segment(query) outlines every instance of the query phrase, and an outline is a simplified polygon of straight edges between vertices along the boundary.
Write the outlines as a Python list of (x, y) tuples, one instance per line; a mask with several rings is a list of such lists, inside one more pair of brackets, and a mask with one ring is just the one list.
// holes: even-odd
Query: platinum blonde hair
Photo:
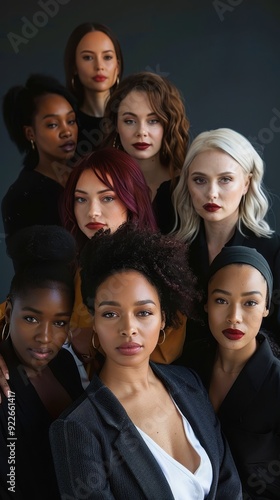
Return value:
[(176, 221), (173, 231), (176, 231), (176, 237), (180, 240), (191, 243), (194, 240), (199, 230), (201, 218), (194, 209), (191, 197), (187, 186), (189, 167), (192, 162), (197, 155), (208, 150), (219, 150), (230, 155), (233, 159), (239, 163), (245, 175), (251, 174), (250, 185), (247, 193), (243, 197), (239, 207), (239, 216), (237, 226), (241, 233), (242, 224), (253, 232), (256, 236), (263, 237), (270, 237), (274, 231), (270, 229), (269, 225), (264, 219), (267, 213), (269, 206), (268, 198), (263, 185), (264, 163), (260, 156), (249, 141), (242, 135), (235, 131), (227, 128), (220, 128), (214, 130), (206, 131), (199, 134), (193, 141), (187, 153), (181, 172), (179, 181), (172, 195), (176, 216)]

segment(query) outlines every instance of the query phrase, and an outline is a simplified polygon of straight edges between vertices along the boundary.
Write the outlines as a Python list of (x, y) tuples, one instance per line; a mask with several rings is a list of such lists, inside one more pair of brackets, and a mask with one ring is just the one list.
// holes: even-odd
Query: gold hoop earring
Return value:
[(30, 140), (31, 144), (32, 150), (35, 150), (35, 144), (33, 140), (32, 139)]
[(165, 330), (164, 329), (160, 329), (160, 333), (164, 334), (163, 335), (163, 339), (160, 343), (159, 341), (157, 345), (161, 345), (165, 342), (166, 336)]
[(119, 149), (120, 146), (118, 142), (117, 143), (118, 137), (118, 133), (117, 133), (114, 138), (113, 144), (113, 148), (118, 149)]
[(67, 342), (68, 340), (68, 345), (70, 346), (72, 345), (73, 335), (72, 331), (69, 329), (68, 333), (68, 337)]
[(8, 339), (10, 335), (10, 330), (9, 330), (7, 335), (6, 336), (5, 338), (6, 331), (6, 327), (8, 327), (8, 325), (9, 324), (5, 323), (2, 330), (2, 336), (1, 334), (2, 341), (4, 341)]
[(95, 347), (94, 338), (96, 332), (93, 331), (92, 341), (92, 345), (95, 350), (98, 350), (99, 346), (97, 347), (96, 345)]

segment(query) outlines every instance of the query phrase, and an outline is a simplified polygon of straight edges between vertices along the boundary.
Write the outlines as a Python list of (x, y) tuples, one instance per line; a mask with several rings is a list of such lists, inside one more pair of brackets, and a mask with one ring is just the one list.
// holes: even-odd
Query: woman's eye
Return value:
[(257, 305), (257, 302), (253, 300), (249, 300), (251, 301), (247, 301), (245, 305), (248, 306), (252, 307), (253, 305), (253, 307)]
[(201, 177), (197, 177), (193, 178), (193, 181), (197, 184), (202, 184), (206, 183), (206, 179)]
[(93, 59), (93, 56), (89, 55), (84, 55), (83, 58), (83, 60), (88, 61)]
[(108, 319), (116, 317), (116, 313), (112, 312), (104, 312), (102, 315), (102, 317), (108, 318)]
[(26, 316), (24, 317), (25, 321), (27, 321), (29, 323), (35, 323), (37, 322), (36, 318), (35, 318), (31, 316)]
[(82, 203), (86, 202), (86, 199), (82, 197), (78, 196), (74, 198), (74, 202), (77, 203)]
[(158, 124), (159, 123), (159, 119), (155, 119), (157, 118), (149, 120), (149, 124), (150, 124), (154, 125), (152, 124)]
[(152, 312), (151, 311), (143, 310), (145, 311), (141, 311), (137, 313), (139, 317), (140, 316), (145, 317), (152, 315)]
[(221, 304), (226, 304), (227, 303), (225, 299), (221, 298), (216, 298), (215, 301), (216, 303)]
[(103, 198), (102, 197), (102, 201), (107, 203), (108, 202), (112, 202), (115, 198), (112, 196), (107, 196)]
[(56, 127), (58, 125), (55, 123), (49, 123), (48, 125), (47, 123), (47, 128), (48, 128), (52, 129)]
[(135, 120), (131, 119), (128, 119), (124, 120), (124, 123), (128, 125), (134, 124), (135, 122)]
[(108, 55), (104, 57), (105, 60), (109, 60), (113, 59), (113, 56), (109, 55)]
[(223, 183), (228, 183), (233, 179), (229, 177), (224, 177), (219, 180)]
[(62, 320), (54, 322), (54, 325), (60, 328), (61, 328), (67, 325), (68, 323), (68, 322), (64, 320)]
[(76, 119), (73, 119), (68, 122), (70, 125), (74, 125), (76, 123)]

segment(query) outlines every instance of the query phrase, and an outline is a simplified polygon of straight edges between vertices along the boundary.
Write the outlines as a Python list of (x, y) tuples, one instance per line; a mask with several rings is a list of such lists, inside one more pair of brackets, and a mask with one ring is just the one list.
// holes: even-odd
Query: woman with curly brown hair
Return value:
[(150, 189), (159, 228), (164, 233), (168, 232), (174, 227), (175, 216), (171, 198), (171, 194), (177, 182), (187, 150), (189, 139), (189, 122), (186, 116), (183, 100), (177, 87), (165, 78), (149, 72), (143, 72), (127, 76), (112, 94), (106, 105), (105, 116), (107, 120), (108, 134), (104, 140), (103, 146), (110, 145), (124, 150), (138, 162)]

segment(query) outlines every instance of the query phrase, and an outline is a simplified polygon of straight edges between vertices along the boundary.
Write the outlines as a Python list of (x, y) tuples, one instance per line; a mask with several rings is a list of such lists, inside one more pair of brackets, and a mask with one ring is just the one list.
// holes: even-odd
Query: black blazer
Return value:
[[(202, 301), (198, 315), (201, 321), (188, 318), (186, 329), (186, 335), (185, 340), (180, 357), (176, 359), (175, 364), (192, 367), (193, 359), (196, 355), (197, 349), (200, 349), (201, 342), (211, 343), (212, 334), (209, 329), (207, 315), (204, 310), (204, 304), (207, 294), (207, 277), (209, 269), (209, 257), (205, 234), (204, 225), (202, 220), (198, 235), (189, 247), (189, 264), (198, 279), (198, 284), (205, 294), (205, 300)], [(236, 229), (232, 238), (227, 242), (225, 246), (247, 246), (255, 249), (266, 258), (271, 269), (273, 277), (273, 291), (272, 302), (269, 315), (262, 320), (262, 329), (267, 331), (280, 348), (280, 236), (275, 234), (270, 238), (258, 237), (246, 228), (243, 228), (244, 236)]]
[[(0, 342), (0, 352), (6, 361), (10, 374), (9, 384), (11, 390), (14, 394), (13, 399), (8, 399), (2, 395), (0, 407), (0, 499), (23, 500), (32, 499), (49, 500), (59, 500), (59, 493), (53, 465), (48, 435), (49, 427), (53, 419), (43, 404), (31, 382), (27, 377), (21, 362), (16, 355), (10, 339)], [(66, 390), (73, 401), (83, 392), (79, 375), (73, 356), (67, 350), (62, 348), (57, 355), (48, 365), (56, 378)], [(12, 484), (7, 483), (7, 475), (15, 464), (15, 476), (16, 482), (14, 490), (7, 488), (12, 488)], [(7, 446), (15, 441), (15, 450)], [(6, 496), (1, 493), (2, 489), (6, 492)]]
[[(236, 229), (232, 238), (227, 242), (225, 246), (245, 246), (255, 248), (267, 261), (270, 267), (273, 277), (273, 292), (272, 303), (269, 316), (263, 319), (262, 328), (272, 331), (277, 332), (278, 336), (278, 342), (280, 345), (280, 338), (279, 334), (280, 328), (280, 235), (274, 234), (271, 238), (259, 237), (245, 227), (242, 227), (243, 235)], [(207, 291), (207, 276), (209, 269), (209, 258), (207, 245), (205, 235), (204, 225), (202, 221), (198, 235), (190, 245), (189, 252), (189, 263), (197, 277), (202, 288)]]
[[(226, 396), (217, 413), (224, 433), (228, 441), (241, 479), (246, 500), (266, 500), (270, 499), (279, 500), (280, 496), (280, 362), (272, 353), (268, 339), (260, 332), (257, 337), (259, 347), (244, 367)], [(201, 349), (196, 351), (196, 357), (193, 361), (192, 365), (200, 375), (207, 389), (209, 388), (216, 348), (211, 350), (209, 344), (202, 342)]]
[[(87, 389), (84, 397), (80, 398), (72, 408), (62, 414), (60, 418), (53, 423), (50, 429), (50, 439), (59, 486), (62, 498), (78, 498), (83, 493), (88, 500), (104, 499), (111, 500), (174, 500), (171, 490), (157, 462), (121, 404), (109, 389), (95, 375)], [(195, 373), (182, 367), (152, 364), (152, 369), (165, 385), (178, 406), (190, 423), (197, 437), (209, 456), (213, 469), (213, 479), (211, 489), (207, 499), (215, 500), (241, 500), (241, 485), (229, 449), (220, 432), (220, 427), (201, 381)]]

